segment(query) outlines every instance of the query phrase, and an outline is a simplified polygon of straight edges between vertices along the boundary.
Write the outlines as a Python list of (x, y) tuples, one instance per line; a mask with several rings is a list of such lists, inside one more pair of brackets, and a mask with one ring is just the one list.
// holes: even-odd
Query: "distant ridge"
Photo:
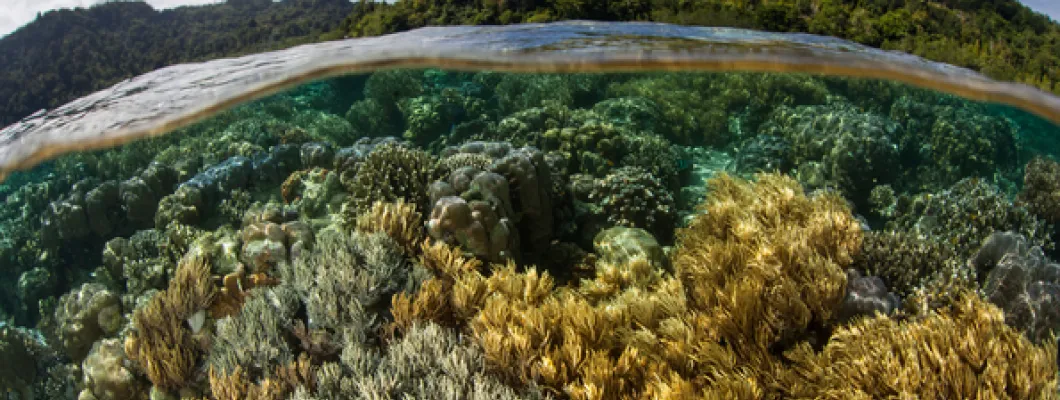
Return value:
[(326, 34), (335, 30), (355, 6), (347, 0), (286, 0), (276, 3), (270, 0), (230, 0), (223, 4), (187, 7), (159, 11), (142, 2), (109, 2), (85, 9), (51, 11), (0, 40), (0, 126), (7, 125), (44, 108), (51, 108), (133, 76), (168, 65), (280, 48), (328, 39)]

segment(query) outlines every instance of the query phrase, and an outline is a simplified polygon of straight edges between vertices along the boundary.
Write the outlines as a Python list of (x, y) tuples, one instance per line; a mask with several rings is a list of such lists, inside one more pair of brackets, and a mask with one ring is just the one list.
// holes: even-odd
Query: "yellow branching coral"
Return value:
[(840, 196), (827, 193), (807, 197), (794, 179), (782, 175), (760, 174), (754, 184), (724, 175), (710, 180), (708, 198), (689, 227), (678, 232), (678, 246), (673, 258), (676, 273), (683, 285), (691, 306), (709, 315), (717, 338), (732, 344), (738, 353), (761, 352), (782, 341), (794, 339), (813, 322), (826, 322), (843, 298), (846, 281), (844, 267), (850, 263), (861, 242), (861, 228)]
[(220, 373), (211, 368), (209, 375), (210, 390), (215, 400), (280, 400), (285, 399), (300, 386), (311, 390), (315, 382), (315, 369), (309, 358), (303, 354), (300, 358), (284, 366), (278, 367), (274, 370), (272, 375), (258, 382), (253, 382), (246, 375), (242, 368), (237, 366), (235, 370), (228, 374)]
[(199, 329), (206, 312), (216, 294), (216, 289), (211, 281), (209, 260), (200, 256), (190, 256), (184, 258), (177, 268), (176, 272), (167, 289), (157, 294), (144, 306), (133, 313), (133, 329), (126, 338), (125, 350), (130, 359), (138, 363), (154, 385), (164, 390), (176, 390), (188, 383), (203, 352), (193, 335), (193, 330)]
[(882, 316), (861, 320), (850, 326), (839, 329), (821, 352), (816, 353), (806, 344), (798, 346), (787, 354), (795, 364), (788, 375), (791, 398), (907, 398), (932, 399), (1042, 399), (1057, 398), (1057, 350), (1055, 341), (1039, 348), (1005, 324), (1002, 312), (973, 293), (964, 292), (947, 311), (908, 322), (901, 322)]
[[(903, 326), (883, 318), (842, 329), (820, 355), (809, 345), (823, 338), (845, 294), (845, 270), (860, 247), (861, 228), (841, 198), (831, 194), (805, 195), (793, 179), (776, 175), (760, 175), (754, 184), (725, 176), (710, 181), (710, 194), (691, 226), (679, 232), (679, 244), (671, 259), (674, 274), (654, 269), (642, 259), (597, 263), (596, 276), (575, 287), (557, 287), (550, 276), (531, 267), (519, 270), (512, 264), (494, 267), (488, 274), (444, 244), (424, 245), (421, 261), (436, 277), (416, 294), (394, 296), (394, 319), (409, 327), (419, 320), (443, 321), (466, 331), (477, 341), (492, 369), (510, 381), (531, 383), (559, 396), (573, 399), (820, 398), (876, 398), (902, 394), (907, 398), (945, 393), (940, 398), (969, 398), (980, 392), (886, 391), (894, 385), (883, 380), (898, 373), (936, 382), (954, 380), (1012, 388), (1009, 397), (1040, 395), (1042, 388), (1055, 383), (1055, 366), (1045, 366), (1043, 360), (1055, 360), (1056, 348), (1037, 348), (1006, 328), (996, 309), (983, 314), (981, 301), (966, 307), (981, 320), (940, 319)], [(992, 376), (994, 380), (967, 380), (949, 374), (968, 374), (968, 370), (929, 368), (924, 363), (917, 372), (885, 365), (896, 358), (885, 356), (903, 343), (906, 330), (920, 330), (929, 346), (921, 355), (986, 367), (977, 374)], [(864, 343), (854, 339), (871, 327), (880, 333)], [(842, 380), (849, 385), (876, 385), (874, 390), (852, 391)], [(998, 346), (976, 351), (976, 344), (997, 342)], [(1006, 365), (1002, 361), (1026, 355), (1028, 359)], [(828, 378), (842, 369), (850, 378)]]
[(403, 247), (408, 255), (415, 254), (419, 251), (423, 237), (423, 221), (421, 213), (417, 211), (416, 206), (400, 200), (396, 202), (376, 202), (364, 213), (357, 216), (355, 228), (359, 231), (366, 233), (382, 232), (388, 235)]

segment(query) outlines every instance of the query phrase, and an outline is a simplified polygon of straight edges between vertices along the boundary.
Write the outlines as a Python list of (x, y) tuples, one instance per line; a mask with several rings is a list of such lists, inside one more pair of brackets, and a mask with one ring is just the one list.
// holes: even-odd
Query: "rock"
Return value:
[(647, 260), (656, 268), (661, 269), (668, 267), (668, 261), (664, 249), (652, 235), (644, 229), (617, 226), (601, 231), (594, 239), (593, 244), (594, 250), (602, 261), (617, 264), (625, 264), (635, 258), (643, 258)]

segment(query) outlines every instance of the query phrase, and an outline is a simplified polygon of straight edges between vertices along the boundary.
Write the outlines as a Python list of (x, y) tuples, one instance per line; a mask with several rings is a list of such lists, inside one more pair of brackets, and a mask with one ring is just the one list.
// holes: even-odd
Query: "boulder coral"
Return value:
[(442, 154), (449, 158), (462, 154), (490, 157), (492, 161), (486, 169), (480, 169), (472, 165), (460, 167), (448, 172), (448, 176), (431, 184), (429, 193), (433, 207), (427, 223), (427, 231), (433, 238), (462, 246), (476, 256), (493, 261), (520, 256), (523, 249), (542, 251), (547, 249), (554, 235), (553, 206), (551, 173), (542, 153), (531, 147), (514, 149), (506, 142), (471, 142), (461, 146), (448, 149)]
[(983, 279), (982, 291), (986, 299), (1004, 311), (1005, 321), (1011, 326), (1025, 333), (1027, 337), (1036, 342), (1047, 341), (1060, 331), (1060, 264), (1047, 259), (1040, 247), (1030, 245), (1024, 237), (1013, 232), (994, 232), (983, 244), (977, 252), (968, 262), (970, 268), (975, 268)]
[(117, 334), (126, 321), (123, 316), (121, 299), (118, 295), (99, 284), (91, 283), (86, 283), (76, 290), (61, 297), (55, 311), (54, 319), (58, 325), (57, 334), (68, 356), (73, 360), (78, 361), (83, 360), (97, 340)]
[(128, 361), (124, 353), (122, 341), (118, 339), (105, 339), (95, 344), (92, 350), (82, 364), (84, 388), (78, 396), (78, 400), (128, 400), (144, 398), (145, 389), (140, 381), (127, 365)]

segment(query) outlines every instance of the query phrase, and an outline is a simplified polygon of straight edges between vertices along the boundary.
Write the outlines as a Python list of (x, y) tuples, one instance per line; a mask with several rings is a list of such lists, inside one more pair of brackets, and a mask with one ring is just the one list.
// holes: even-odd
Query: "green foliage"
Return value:
[(286, 0), (274, 3), (270, 0), (241, 0), (223, 4), (158, 11), (144, 2), (109, 2), (90, 8), (47, 12), (35, 21), (0, 40), (0, 126), (11, 123), (40, 109), (56, 107), (78, 97), (111, 85), (123, 79), (168, 65), (275, 49), (337, 37), (331, 33), (354, 8), (348, 0)]
[(349, 16), (340, 29), (349, 36), (379, 35), (430, 25), (453, 24), (503, 24), (553, 21), (563, 19), (621, 20), (647, 20), (680, 24), (736, 27), (788, 32), (807, 32), (839, 37), (872, 46), (912, 53), (929, 59), (971, 68), (996, 79), (1022, 82), (1060, 94), (1060, 25), (1012, 0), (948, 0), (931, 2), (900, 0), (639, 0), (614, 1), (592, 0), (507, 1), (489, 0), (402, 0), (392, 4), (369, 3), (360, 7)]

